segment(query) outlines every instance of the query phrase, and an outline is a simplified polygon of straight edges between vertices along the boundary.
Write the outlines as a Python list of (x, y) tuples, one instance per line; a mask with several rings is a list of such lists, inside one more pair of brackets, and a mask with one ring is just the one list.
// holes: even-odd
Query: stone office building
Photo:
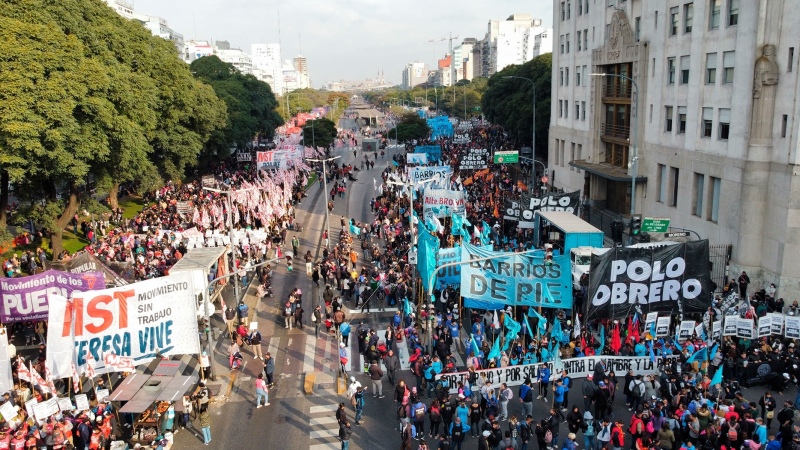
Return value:
[(746, 269), (752, 280), (750, 293), (773, 281), (778, 287), (778, 295), (790, 303), (800, 295), (800, 153), (798, 149), (798, 68), (796, 52), (800, 50), (800, 15), (797, 2), (786, 0), (555, 0), (552, 103), (548, 162), (553, 186), (568, 191), (582, 190), (586, 219), (608, 232), (612, 220), (629, 217), (631, 209), (632, 174), (636, 171), (634, 211), (647, 217), (669, 217), (673, 226), (693, 230), (716, 246), (715, 272), (722, 275), (729, 250), (731, 278)]

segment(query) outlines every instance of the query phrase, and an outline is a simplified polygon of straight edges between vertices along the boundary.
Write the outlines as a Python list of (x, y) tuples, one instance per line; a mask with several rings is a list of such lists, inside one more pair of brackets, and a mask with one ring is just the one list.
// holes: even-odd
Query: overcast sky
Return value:
[[(306, 57), (313, 85), (317, 88), (330, 81), (372, 79), (382, 69), (388, 82), (399, 84), (404, 64), (419, 60), (431, 66), (448, 51), (448, 41), (429, 43), (452, 34), (459, 37), (454, 46), (465, 37), (484, 38), (489, 19), (505, 19), (513, 13), (527, 13), (542, 20), (545, 27), (553, 26), (552, 0), (408, 0), (402, 1), (376, 0), (133, 0), (136, 12), (163, 17), (175, 31), (182, 33), (186, 40), (226, 40), (235, 48), (240, 48), (250, 54), (250, 44), (281, 42), (283, 59), (289, 59), (301, 53)], [(277, 29), (280, 15), (280, 34)]]

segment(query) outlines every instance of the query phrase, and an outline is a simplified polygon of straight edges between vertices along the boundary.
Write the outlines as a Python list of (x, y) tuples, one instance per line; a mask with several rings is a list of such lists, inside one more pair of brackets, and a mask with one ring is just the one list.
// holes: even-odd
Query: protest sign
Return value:
[(58, 406), (61, 411), (70, 411), (75, 409), (75, 407), (72, 403), (69, 397), (65, 398), (58, 398)]
[(767, 313), (767, 316), (772, 316), (772, 325), (771, 334), (783, 335), (784, 315), (780, 313)]
[(476, 170), (488, 168), (488, 162), (490, 158), (490, 153), (488, 149), (468, 149), (461, 159), (459, 167), (463, 170)]
[(738, 316), (734, 315), (728, 315), (730, 316), (725, 316), (724, 321), (723, 336), (736, 336), (736, 330), (738, 323)]
[[(713, 292), (709, 264), (709, 245), (707, 240), (657, 247), (615, 247), (602, 254), (592, 254), (589, 283), (588, 319), (601, 318), (623, 319), (629, 316), (634, 306), (643, 313), (655, 311), (666, 314), (684, 313), (704, 313)], [(685, 336), (691, 336), (692, 330), (685, 331)]]
[(55, 397), (53, 397), (40, 403), (34, 404), (33, 409), (35, 418), (40, 421), (44, 421), (48, 419), (52, 415), (59, 413), (58, 403), (58, 399)]
[(453, 214), (465, 215), (466, 211), (464, 196), (464, 191), (456, 191), (444, 189), (425, 189), (423, 196), (423, 215), (426, 216), (432, 215), (436, 217), (449, 217)]
[[(564, 368), (572, 379), (584, 378), (593, 373), (595, 365), (601, 360), (606, 363), (606, 370), (613, 371), (617, 373), (626, 373), (631, 369), (638, 375), (656, 375), (660, 374), (659, 367), (662, 363), (668, 364), (679, 359), (678, 354), (666, 358), (658, 356), (654, 362), (648, 357), (595, 356), (561, 359)], [(551, 380), (557, 379), (561, 374), (555, 370), (555, 364), (552, 362), (510, 366), (491, 369), (477, 370), (478, 377), (486, 380), (495, 390), (502, 382), (509, 386), (519, 386), (527, 379), (536, 380), (540, 368), (546, 365), (551, 369)], [(436, 380), (446, 379), (450, 387), (450, 393), (457, 393), (459, 382), (464, 383), (468, 382), (469, 372), (459, 372), (457, 373), (444, 373), (436, 375)]]
[(32, 398), (25, 403), (25, 407), (27, 414), (31, 417), (35, 417), (34, 413), (34, 409), (37, 404), (38, 404), (38, 400), (36, 398)]
[(17, 412), (15, 408), (10, 401), (8, 402), (4, 402), (0, 407), (0, 413), (4, 420), (8, 421), (12, 419), (17, 416)]
[(575, 192), (559, 194), (551, 193), (535, 196), (527, 194), (523, 194), (519, 200), (509, 199), (504, 200), (504, 214), (503, 218), (506, 220), (518, 221), (518, 228), (523, 228), (527, 229), (536, 227), (534, 220), (536, 211), (564, 211), (577, 214), (580, 201), (580, 190)]
[(514, 306), (518, 305), (537, 306), (570, 309), (572, 305), (572, 280), (569, 255), (554, 256), (550, 262), (545, 262), (543, 252), (502, 256), (502, 252), (495, 252), (488, 248), (464, 244), (462, 248), (462, 262), (466, 262), (479, 258), (493, 257), (491, 260), (462, 264), (461, 295), (466, 298)]
[(103, 274), (98, 272), (91, 272), (78, 274), (66, 273), (53, 270), (48, 270), (41, 273), (26, 277), (0, 279), (0, 296), (2, 300), (2, 309), (0, 309), (0, 320), (4, 323), (27, 321), (48, 320), (48, 294), (58, 294), (64, 296), (68, 296), (74, 292), (82, 292), (105, 288)]
[(437, 162), (441, 160), (442, 150), (440, 145), (428, 145), (424, 146), (416, 146), (414, 150), (414, 154), (424, 154), (429, 162)]
[(75, 399), (76, 409), (80, 411), (88, 410), (90, 408), (87, 395), (85, 394), (78, 394), (74, 397)]
[(413, 184), (418, 188), (424, 187), (419, 184), (424, 181), (433, 180), (425, 184), (425, 189), (447, 189), (452, 172), (452, 168), (448, 166), (421, 166), (419, 167), (407, 167), (407, 174), (409, 182)]
[(768, 315), (758, 318), (758, 338), (769, 336), (772, 331), (772, 317)]
[(719, 320), (718, 321), (714, 321), (712, 325), (712, 340), (719, 340), (722, 334), (722, 322), (723, 321)]
[(786, 338), (800, 339), (800, 317), (796, 316), (788, 316), (788, 315), (784, 317), (785, 321), (785, 330), (784, 334)]
[(679, 325), (678, 336), (678, 340), (681, 341), (686, 340), (691, 338), (694, 331), (695, 326), (695, 322), (690, 320), (691, 321), (681, 321)]
[(671, 320), (672, 319), (668, 316), (664, 317), (658, 317), (656, 325), (656, 337), (665, 337), (669, 335), (669, 331)]
[[(470, 142), (470, 138), (469, 133), (461, 132), (459, 133), (455, 133), (453, 139), (453, 143), (456, 144), (466, 144)], [(463, 128), (460, 124), (457, 128), (460, 130), (464, 129)]]
[(415, 164), (424, 165), (428, 164), (428, 158), (427, 154), (421, 153), (408, 153), (406, 155), (408, 164)]
[(747, 339), (754, 339), (755, 337), (754, 323), (753, 319), (747, 319), (738, 317), (737, 320), (737, 331), (736, 333), (737, 337)]
[(46, 364), (53, 378), (66, 378), (72, 375), (73, 363), (81, 374), (87, 363), (87, 354), (95, 360), (95, 370), (99, 375), (113, 370), (105, 365), (105, 356), (108, 352), (121, 357), (131, 358), (138, 364), (146, 363), (157, 355), (168, 356), (175, 354), (198, 354), (200, 350), (197, 328), (196, 302), (191, 272), (180, 272), (169, 276), (140, 282), (122, 287), (87, 293), (75, 293), (68, 299), (60, 295), (50, 295), (50, 318), (47, 337), (48, 347)]

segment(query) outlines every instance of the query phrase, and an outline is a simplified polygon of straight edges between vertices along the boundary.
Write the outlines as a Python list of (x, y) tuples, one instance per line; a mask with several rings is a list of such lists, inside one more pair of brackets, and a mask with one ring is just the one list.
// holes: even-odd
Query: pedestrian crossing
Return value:
[(309, 439), (310, 441), (309, 450), (338, 450), (342, 447), (338, 437), (338, 422), (335, 416), (338, 405), (336, 402), (331, 404), (312, 406), (308, 414), (309, 420)]

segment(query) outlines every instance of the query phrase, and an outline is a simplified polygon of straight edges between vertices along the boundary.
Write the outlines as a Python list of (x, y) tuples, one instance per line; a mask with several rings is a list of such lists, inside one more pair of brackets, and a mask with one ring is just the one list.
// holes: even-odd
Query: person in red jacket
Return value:
[(611, 438), (610, 443), (613, 450), (621, 450), (625, 446), (624, 438), (623, 423), (619, 421), (616, 421), (614, 426), (611, 431)]

